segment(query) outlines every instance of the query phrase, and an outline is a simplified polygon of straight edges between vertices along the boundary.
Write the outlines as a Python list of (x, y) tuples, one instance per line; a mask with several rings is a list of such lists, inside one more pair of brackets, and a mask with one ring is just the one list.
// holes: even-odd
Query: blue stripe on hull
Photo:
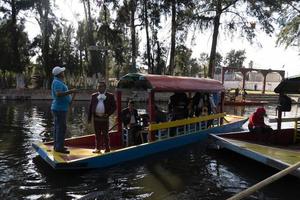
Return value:
[(37, 145), (33, 143), (32, 145), (34, 149), (35, 149), (39, 156), (48, 163), (54, 168), (56, 167), (56, 163), (51, 160), (48, 156), (48, 154)]

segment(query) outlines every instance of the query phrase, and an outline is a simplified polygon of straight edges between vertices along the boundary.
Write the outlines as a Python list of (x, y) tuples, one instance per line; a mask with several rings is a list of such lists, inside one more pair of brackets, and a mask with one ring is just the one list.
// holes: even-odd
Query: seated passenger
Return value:
[(246, 89), (243, 89), (241, 93), (242, 97), (242, 98), (243, 103), (246, 99), (246, 96), (248, 93), (247, 94)]
[(166, 122), (167, 120), (167, 113), (166, 113), (160, 109), (156, 104), (155, 107), (155, 116), (156, 120), (155, 118), (156, 123)]
[[(196, 117), (209, 115), (212, 114), (217, 113), (217, 107), (214, 98), (213, 94), (206, 93), (202, 94), (203, 93), (196, 92), (193, 98), (193, 105), (194, 113)], [(207, 127), (209, 127), (213, 124), (213, 120), (208, 120), (207, 123)]]
[(212, 104), (211, 100), (210, 95), (209, 93), (205, 93), (204, 95), (203, 102), (202, 115), (210, 115), (212, 112), (213, 105), (214, 107), (215, 105), (216, 104)]
[(171, 96), (168, 104), (168, 109), (169, 113), (171, 116), (171, 121), (177, 120), (179, 119), (183, 119), (188, 117), (188, 106), (189, 100), (186, 94), (182, 92), (177, 92)]
[(239, 91), (240, 93), (239, 88), (236, 88), (235, 91), (235, 96), (234, 101), (236, 101), (238, 96), (239, 96)]
[(268, 116), (266, 115), (266, 111), (262, 106), (261, 108), (257, 108), (257, 110), (249, 117), (249, 121), (248, 128), (251, 133), (260, 133), (258, 134), (267, 133), (272, 133), (273, 129), (269, 126), (264, 123), (264, 116)]
[(197, 117), (201, 116), (202, 114), (202, 109), (204, 104), (203, 99), (204, 98), (202, 93), (198, 92), (196, 92), (192, 99), (192, 104), (193, 114)]
[(126, 129), (128, 129), (128, 143), (129, 147), (131, 145), (140, 144), (141, 142), (140, 135), (139, 131), (141, 130), (141, 126), (139, 124), (139, 118), (138, 114), (137, 109), (134, 108), (134, 102), (131, 100), (129, 100), (128, 103), (128, 107), (122, 110), (121, 115), (121, 117), (123, 124)]

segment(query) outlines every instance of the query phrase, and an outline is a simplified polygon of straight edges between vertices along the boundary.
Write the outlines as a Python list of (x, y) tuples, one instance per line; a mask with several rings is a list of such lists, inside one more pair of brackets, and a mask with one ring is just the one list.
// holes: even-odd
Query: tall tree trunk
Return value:
[(106, 79), (106, 83), (109, 84), (108, 67), (108, 47), (109, 49), (108, 44), (108, 28), (109, 24), (108, 26), (107, 11), (107, 7), (105, 3), (103, 4), (104, 8), (104, 17), (105, 23), (104, 21), (105, 25), (105, 36), (104, 34), (105, 40), (105, 45), (104, 49), (105, 47), (104, 56), (104, 66), (102, 72), (103, 75)]
[(146, 38), (147, 46), (147, 50), (148, 72), (149, 73), (151, 74), (154, 73), (153, 64), (152, 66), (151, 59), (152, 61), (151, 56), (151, 49), (150, 45), (149, 30), (148, 13), (148, 11), (147, 0), (145, 0), (143, 1), (144, 5), (144, 14), (145, 24)]
[(51, 68), (54, 66), (50, 66), (49, 49), (49, 42), (50, 38), (49, 27), (50, 25), (49, 20), (50, 4), (49, 0), (45, 0), (47, 1), (42, 1), (38, 4), (37, 9), (40, 17), (40, 21), (39, 24), (41, 29), (42, 39), (42, 48), (41, 46), (42, 52), (42, 57), (43, 69), (45, 73), (46, 77), (43, 80), (43, 86), (47, 88), (51, 87), (50, 86), (49, 81), (50, 83), (51, 75)]
[(156, 69), (156, 74), (162, 74), (164, 71), (164, 67), (162, 62), (160, 61), (162, 61), (161, 56), (162, 56), (161, 53), (161, 49), (159, 41), (156, 41), (157, 46), (157, 50), (156, 61), (157, 59), (156, 66), (157, 64)]
[[(101, 67), (99, 62), (98, 61), (98, 57), (99, 51), (96, 46), (95, 43), (94, 34), (93, 36), (94, 31), (92, 19), (91, 12), (90, 0), (86, 0), (87, 4), (87, 18), (88, 16), (87, 23), (88, 36), (89, 60), (89, 66), (88, 73), (90, 76), (99, 72), (102, 70), (98, 68)], [(99, 79), (103, 79), (103, 75), (104, 74), (100, 73)]]
[(79, 64), (80, 70), (80, 74), (82, 77), (84, 73), (82, 72), (84, 71), (83, 68), (83, 57), (82, 50), (79, 50)]
[(170, 55), (169, 70), (168, 74), (171, 75), (173, 75), (175, 67), (175, 53), (176, 31), (176, 0), (172, 0), (172, 10), (171, 31), (171, 44)]
[(137, 72), (136, 63), (137, 54), (136, 43), (136, 37), (135, 22), (135, 18), (136, 4), (136, 0), (131, 0), (130, 3), (130, 21), (131, 39), (131, 47), (132, 61), (131, 66), (129, 70), (129, 72), (133, 73)]
[(24, 88), (25, 85), (24, 76), (22, 73), (23, 72), (23, 68), (21, 65), (20, 58), (19, 43), (19, 39), (17, 27), (17, 14), (18, 12), (16, 6), (16, 2), (17, 1), (13, 0), (11, 2), (11, 9), (12, 7), (11, 14), (11, 28), (12, 38), (11, 36), (12, 42), (11, 40), (12, 46), (14, 59), (13, 62), (13, 67), (15, 72), (17, 72), (16, 77), (16, 88)]
[[(87, 8), (85, 0), (82, 1), (84, 7), (84, 11), (86, 23), (88, 22)], [(85, 46), (84, 50), (85, 52), (86, 61), (89, 62), (89, 58), (88, 49), (87, 45), (89, 44), (85, 43), (84, 47)], [(88, 25), (87, 26), (88, 28)]]
[(216, 54), (217, 42), (219, 30), (220, 23), (220, 19), (222, 12), (222, 7), (221, 2), (223, 0), (218, 0), (216, 10), (216, 15), (214, 18), (214, 25), (213, 36), (211, 49), (209, 61), (209, 65), (208, 74), (209, 78), (214, 78), (214, 72), (215, 66)]

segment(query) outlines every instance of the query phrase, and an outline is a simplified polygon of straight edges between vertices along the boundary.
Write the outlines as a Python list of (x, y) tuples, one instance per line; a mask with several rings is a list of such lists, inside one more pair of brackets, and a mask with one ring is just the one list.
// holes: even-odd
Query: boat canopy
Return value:
[(224, 87), (221, 82), (213, 79), (201, 78), (189, 77), (177, 76), (157, 75), (149, 74), (129, 73), (121, 78), (118, 83), (117, 88), (121, 90), (123, 89), (140, 90), (151, 90), (155, 92), (195, 92), (199, 91), (208, 92), (214, 92), (225, 91)]
[(291, 94), (299, 94), (300, 92), (300, 76), (297, 76), (293, 77), (287, 78), (283, 80), (279, 83), (279, 84), (274, 90), (274, 92), (278, 93)]

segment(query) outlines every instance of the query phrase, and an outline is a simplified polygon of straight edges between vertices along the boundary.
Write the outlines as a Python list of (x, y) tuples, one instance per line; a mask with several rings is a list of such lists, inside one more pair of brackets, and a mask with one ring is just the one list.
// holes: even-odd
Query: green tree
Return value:
[(241, 68), (243, 67), (243, 64), (246, 58), (246, 57), (245, 53), (246, 54), (245, 50), (230, 50), (232, 51), (228, 52), (225, 58), (224, 63), (226, 67)]
[[(243, 35), (250, 41), (255, 37), (255, 33), (256, 23), (260, 23), (262, 25), (261, 27), (266, 33), (270, 33), (274, 31), (272, 24), (272, 15), (273, 10), (266, 8), (265, 4), (268, 0), (255, 1), (251, 0), (202, 0), (197, 4), (199, 16), (199, 24), (202, 26), (206, 26), (213, 25), (212, 47), (211, 45), (209, 68), (209, 77), (213, 77), (216, 61), (217, 42), (219, 33), (219, 29), (221, 25), (223, 29), (228, 31), (234, 33), (238, 31)], [(204, 24), (202, 19), (204, 19)], [(256, 21), (254, 22), (254, 18)]]
[[(205, 76), (203, 77), (208, 77), (208, 69), (210, 57), (209, 56), (207, 53), (202, 53), (200, 54), (199, 63), (200, 68), (199, 72), (200, 72)], [(222, 65), (223, 59), (222, 55), (218, 52), (216, 52), (215, 65), (215, 74), (220, 74), (222, 69)]]
[[(186, 34), (188, 29), (187, 29), (192, 23), (191, 19), (192, 19), (194, 13), (193, 11), (195, 7), (195, 5), (194, 1), (176, 0), (162, 0), (162, 11), (163, 9), (165, 14), (169, 14), (171, 17), (171, 27), (170, 48), (170, 53), (168, 69), (168, 74), (172, 75), (174, 73), (174, 69), (176, 68), (175, 64), (176, 50), (176, 39), (177, 39), (183, 43), (182, 39), (185, 39)], [(181, 36), (176, 34), (179, 32), (182, 31), (182, 38)]]
[(188, 76), (190, 75), (191, 67), (191, 60), (192, 50), (183, 45), (178, 45), (176, 48), (175, 66), (175, 75), (179, 75)]
[[(135, 1), (128, 0), (124, 1), (122, 6), (117, 9), (117, 17), (115, 21), (115, 27), (116, 33), (118, 32), (122, 41), (119, 48), (115, 52), (116, 56), (115, 57), (117, 62), (123, 65), (121, 66), (119, 65), (115, 72), (119, 74), (122, 74), (130, 72), (137, 72), (136, 60), (138, 53), (139, 55), (138, 48), (138, 42), (137, 35), (135, 30), (137, 25), (134, 17), (137, 9), (137, 5)], [(121, 55), (120, 59), (116, 57), (117, 55)]]
[[(90, 0), (82, 0), (82, 1), (84, 8), (86, 24), (87, 36), (87, 47), (88, 53), (86, 56), (88, 63), (88, 75), (91, 76), (99, 72), (104, 71), (100, 69), (102, 65), (100, 63), (101, 57), (100, 59), (99, 47), (97, 47), (96, 42), (96, 37), (95, 39), (96, 33), (95, 20), (93, 16), (92, 17), (91, 2)], [(98, 78), (103, 78), (103, 74), (100, 74), (101, 77)]]
[[(0, 52), (0, 69), (8, 71), (17, 73), (21, 69), (16, 68), (15, 62), (14, 59), (15, 58), (14, 51), (12, 47), (12, 39), (10, 38), (14, 37), (8, 31), (11, 25), (8, 21), (3, 21), (1, 22), (0, 23), (0, 47), (1, 45)], [(33, 52), (30, 47), (31, 47), (30, 41), (29, 41), (27, 33), (24, 32), (24, 26), (22, 25), (18, 25), (17, 27), (18, 33), (17, 31), (18, 43), (18, 49), (20, 56), (20, 66), (24, 66), (23, 71), (30, 63), (30, 56), (33, 55)]]
[(283, 3), (280, 1), (275, 1), (283, 4), (277, 5), (277, 9), (280, 13), (278, 21), (279, 21), (281, 29), (279, 34), (278, 35), (277, 44), (281, 45), (285, 44), (286, 48), (290, 46), (300, 46), (300, 5), (299, 1), (283, 1)]
[(52, 63), (50, 62), (51, 58), (50, 53), (50, 38), (54, 33), (54, 27), (57, 19), (52, 11), (52, 5), (50, 1), (48, 0), (41, 0), (35, 2), (35, 6), (37, 14), (36, 18), (38, 22), (41, 31), (41, 35), (37, 35), (36, 41), (38, 41), (42, 54), (38, 59), (39, 60), (45, 75), (44, 80), (43, 86), (47, 88), (51, 87), (50, 86), (50, 80), (52, 76), (51, 71), (53, 67)]
[(208, 73), (207, 75), (208, 70), (209, 56), (208, 54), (203, 52), (203, 53), (200, 54), (200, 58), (197, 60), (199, 60), (200, 72), (200, 77), (207, 77)]
[[(10, 53), (9, 58), (11, 59), (9, 67), (9, 71), (12, 71), (16, 73), (16, 88), (24, 87), (24, 77), (23, 73), (26, 67), (29, 63), (29, 49), (25, 46), (28, 46), (28, 39), (27, 34), (24, 33), (24, 17), (19, 17), (20, 11), (30, 10), (33, 6), (35, 1), (33, 0), (24, 1), (18, 0), (2, 0), (0, 3), (0, 11), (3, 15), (4, 21), (2, 28), (6, 28), (6, 30), (10, 35), (5, 38), (10, 40), (9, 44), (7, 51)], [(21, 44), (22, 41), (25, 44)]]
[(146, 44), (145, 48), (145, 52), (143, 55), (143, 60), (144, 64), (148, 66), (148, 73), (152, 73), (159, 74), (165, 73), (166, 61), (167, 57), (166, 56), (166, 51), (165, 44), (158, 39), (158, 33), (162, 27), (161, 26), (161, 19), (163, 10), (163, 6), (160, 5), (161, 2), (156, 0), (143, 0), (142, 3), (143, 7), (142, 8), (142, 12), (139, 17), (142, 24), (145, 30)]
[(79, 23), (78, 21), (78, 28), (76, 34), (76, 40), (75, 42), (76, 48), (79, 54), (79, 72), (80, 76), (83, 76), (85, 74), (86, 74), (87, 69), (86, 58), (87, 52), (87, 48), (86, 43), (87, 45), (86, 31), (84, 21), (80, 21)]
[(199, 74), (201, 70), (201, 67), (199, 63), (196, 58), (192, 58), (190, 61), (191, 68), (190, 69), (190, 76), (196, 76), (194, 77), (199, 76), (200, 76)]
[[(154, 74), (153, 58), (151, 53), (151, 49), (150, 42), (151, 44), (150, 37), (150, 30), (151, 23), (149, 26), (149, 8), (151, 8), (153, 4), (153, 2), (149, 0), (144, 0), (142, 1), (142, 5), (143, 5), (141, 18), (145, 28), (146, 42), (146, 52), (144, 56), (145, 57), (147, 61), (146, 62), (148, 69), (148, 73), (152, 74), (153, 72)], [(151, 16), (150, 19), (151, 21)]]

